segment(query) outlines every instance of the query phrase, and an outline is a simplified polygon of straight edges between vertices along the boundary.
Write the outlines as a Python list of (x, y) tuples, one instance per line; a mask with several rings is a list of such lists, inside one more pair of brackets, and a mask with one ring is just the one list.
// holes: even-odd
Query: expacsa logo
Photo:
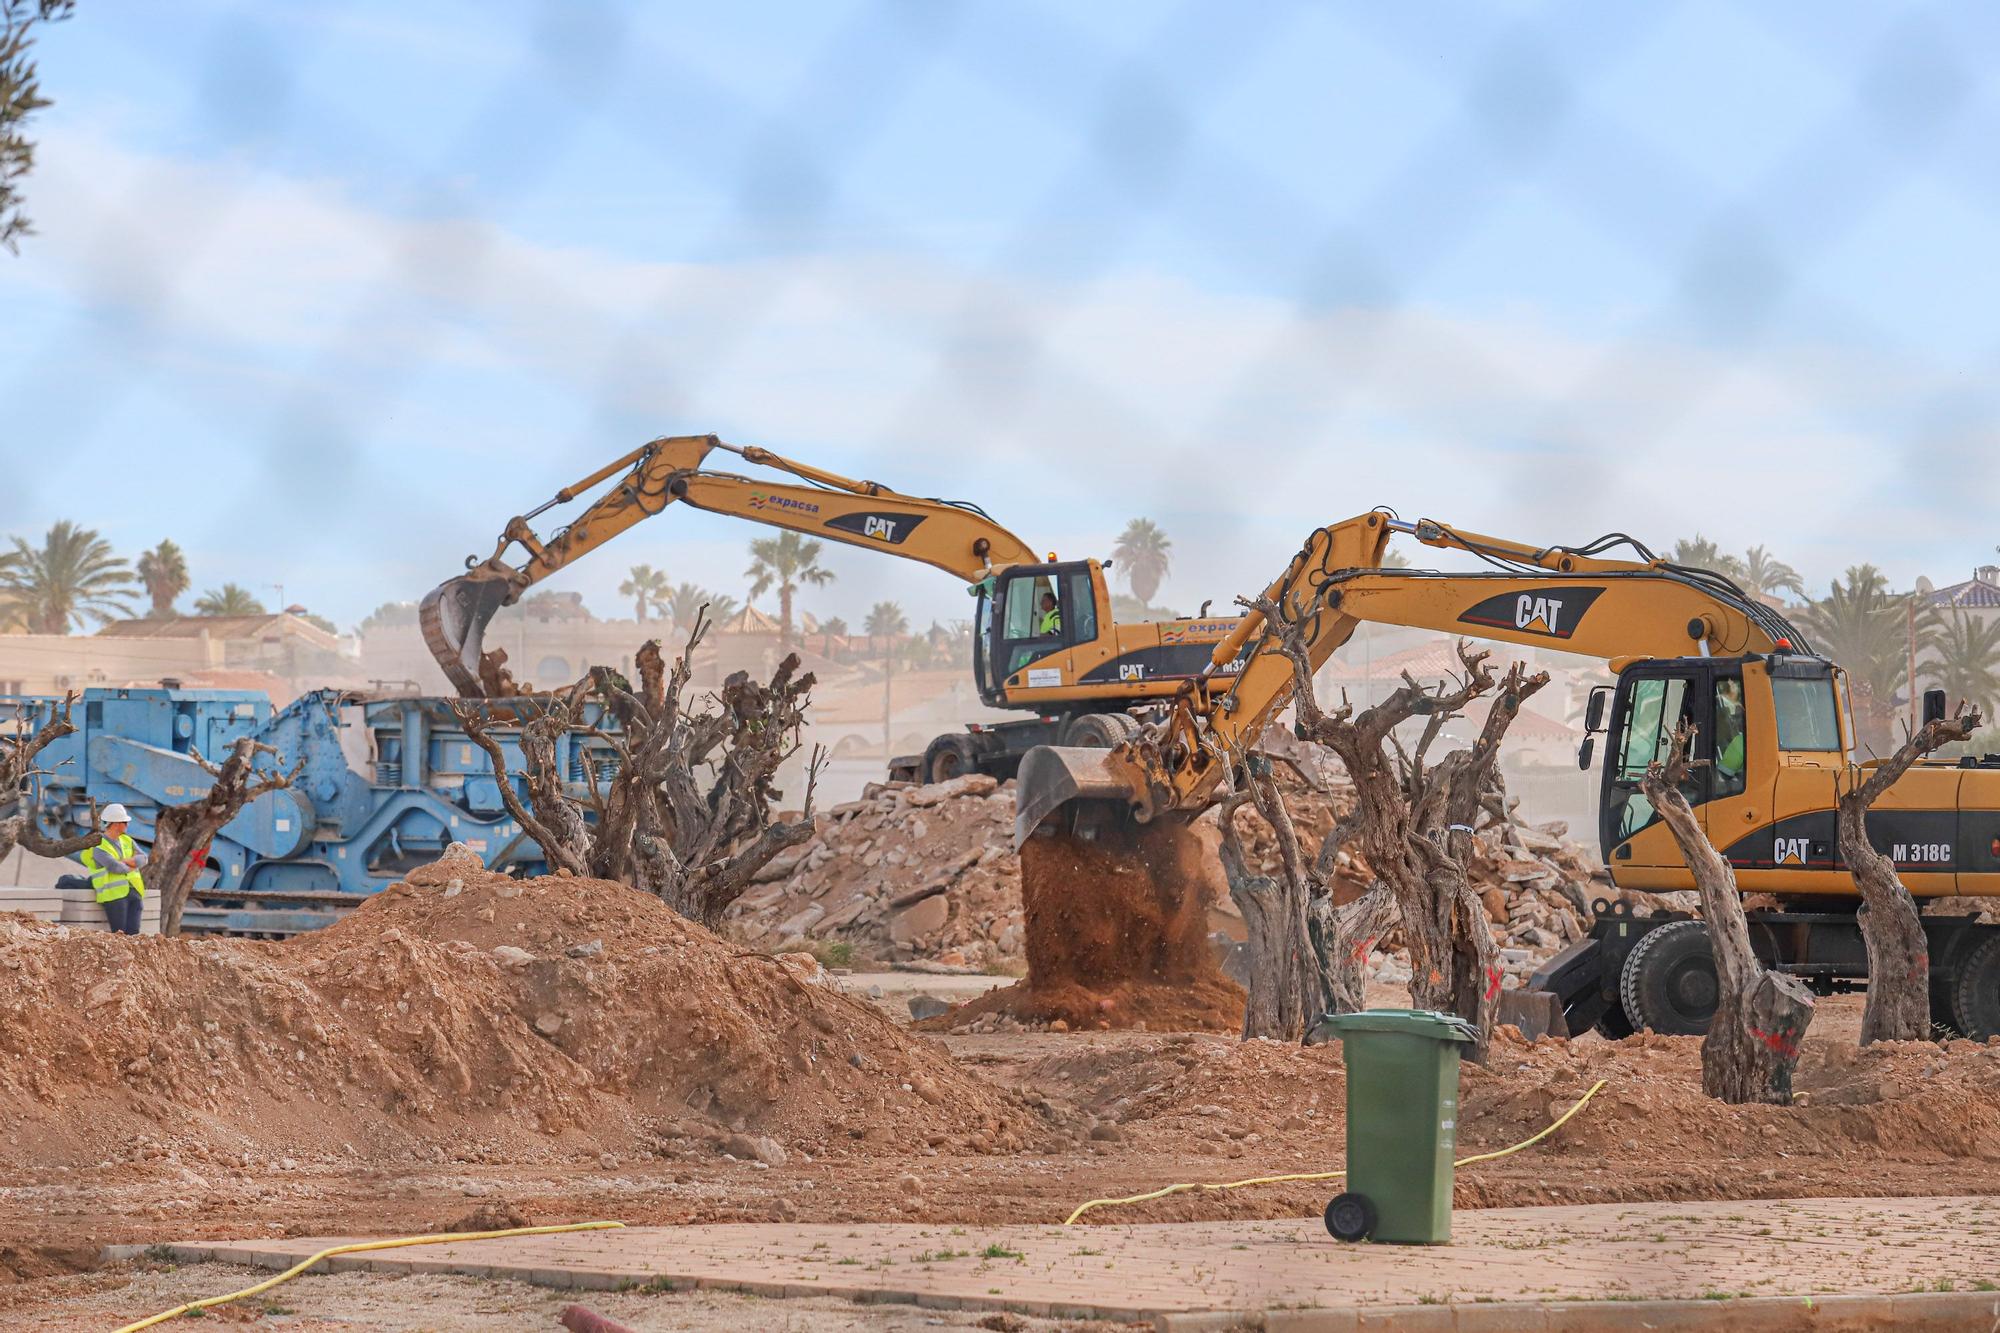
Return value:
[(1601, 586), (1557, 586), (1521, 589), (1487, 597), (1458, 617), (1461, 623), (1564, 640), (1571, 638), (1587, 612), (1604, 590)]
[(752, 490), (749, 497), (749, 507), (753, 510), (763, 510), (771, 508), (800, 513), (817, 514), (820, 508), (818, 504), (799, 500), (784, 495)]

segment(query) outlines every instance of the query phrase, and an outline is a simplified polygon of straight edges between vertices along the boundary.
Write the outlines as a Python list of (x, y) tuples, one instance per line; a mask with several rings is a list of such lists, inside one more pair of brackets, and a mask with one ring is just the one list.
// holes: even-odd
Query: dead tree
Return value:
[[(1502, 976), (1484, 908), (1471, 888), (1466, 869), (1474, 830), (1492, 795), (1500, 743), (1524, 699), (1547, 684), (1547, 673), (1529, 674), (1517, 663), (1496, 681), (1486, 654), (1458, 645), (1465, 676), (1455, 689), (1428, 690), (1410, 677), (1383, 702), (1358, 713), (1347, 703), (1329, 714), (1316, 701), (1304, 628), (1275, 604), (1263, 599), (1244, 603), (1263, 613), (1278, 646), (1294, 664), (1296, 734), (1330, 749), (1341, 759), (1356, 790), (1356, 810), (1322, 845), (1309, 871), (1295, 841), (1280, 833), (1281, 869), (1303, 907), (1306, 935), (1317, 973), (1313, 1002), (1336, 1011), (1361, 1007), (1367, 954), (1392, 922), (1399, 922), (1410, 954), (1413, 1004), (1461, 1015), (1481, 1032), (1478, 1056), (1491, 1029)], [(1378, 881), (1363, 897), (1336, 910), (1325, 888), (1342, 839), (1356, 840)], [(1500, 689), (1474, 746), (1453, 752), (1432, 767), (1429, 753), (1445, 727), (1470, 701)], [(1228, 852), (1230, 829), (1225, 819), (1225, 869), (1238, 902), (1275, 899), (1272, 891), (1247, 882), (1239, 895), (1237, 881), (1247, 875), (1240, 849)], [(1249, 954), (1253, 983), (1264, 968), (1271, 987), (1298, 984), (1290, 962), (1276, 950), (1265, 957)], [(1275, 829), (1284, 813), (1274, 785), (1251, 776), (1246, 793)], [(1419, 716), (1427, 719), (1417, 742), (1406, 750), (1396, 737), (1397, 728)], [(1273, 999), (1265, 1016), (1289, 1014), (1290, 1004)]]
[(162, 934), (180, 934), (183, 911), (203, 865), (201, 857), (220, 830), (236, 818), (248, 804), (271, 792), (290, 787), (303, 770), (303, 760), (289, 772), (257, 767), (258, 756), (278, 757), (275, 748), (246, 736), (236, 739), (219, 767), (194, 749), (189, 755), (212, 779), (208, 792), (189, 801), (160, 808), (156, 815), (153, 841), (144, 875), (149, 890), (159, 896)]
[[(687, 697), (693, 654), (708, 627), (700, 616), (685, 649), (669, 669), (657, 641), (648, 642), (636, 656), (637, 687), (615, 672), (596, 667), (525, 720), (520, 733), (526, 802), (504, 776), (498, 787), (509, 812), (542, 847), (552, 867), (568, 874), (619, 881), (658, 896), (684, 915), (715, 927), (727, 907), (748, 888), (753, 874), (780, 852), (811, 838), (813, 795), (823, 756), (814, 750), (801, 817), (787, 821), (774, 818), (777, 772), (801, 747), (800, 735), (815, 679), (792, 653), (781, 662), (767, 684), (734, 672), (701, 707)], [(587, 794), (572, 795), (557, 759), (559, 737), (581, 730), (611, 748), (617, 760), (608, 777), (586, 763)], [(485, 750), (499, 776), (511, 772), (486, 712), (476, 701), (452, 704), (468, 735)], [(586, 720), (592, 702), (610, 716), (594, 725)]]
[(1691, 766), (1687, 756), (1695, 730), (1685, 722), (1676, 729), (1667, 759), (1649, 766), (1640, 789), (1669, 828), (1699, 890), (1717, 973), (1718, 1005), (1702, 1045), (1703, 1087), (1707, 1094), (1727, 1102), (1788, 1104), (1800, 1045), (1815, 1008), (1808, 986), (1797, 977), (1764, 969), (1755, 958), (1733, 870), (1705, 835), (1683, 789)]
[(1860, 1038), (1862, 1044), (1885, 1040), (1928, 1040), (1931, 1036), (1928, 946), (1916, 904), (1897, 873), (1894, 861), (1871, 845), (1866, 832), (1867, 810), (1918, 761), (1946, 744), (1968, 739), (1981, 723), (1979, 711), (1961, 705), (1955, 718), (1933, 720), (1908, 737), (1890, 757), (1867, 771), (1865, 779), (1838, 795), (1837, 832), (1840, 858), (1852, 874), (1865, 906), (1859, 917), (1867, 952), (1868, 984)]
[(71, 855), (93, 845), (101, 836), (94, 802), (91, 809), (91, 830), (69, 838), (48, 835), (41, 829), (33, 801), (32, 780), (48, 774), (36, 764), (37, 758), (49, 745), (76, 732), (71, 717), (75, 696), (72, 692), (41, 726), (30, 732), (21, 718), (12, 737), (0, 737), (0, 860), (4, 860), (18, 846), (38, 856), (57, 858)]

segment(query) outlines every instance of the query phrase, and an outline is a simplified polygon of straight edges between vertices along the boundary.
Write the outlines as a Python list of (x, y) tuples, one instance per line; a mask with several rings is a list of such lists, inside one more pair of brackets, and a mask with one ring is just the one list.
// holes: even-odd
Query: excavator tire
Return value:
[(1954, 1025), (1964, 1036), (1976, 1041), (1984, 1041), (2000, 1032), (2000, 934), (1993, 934), (1969, 952), (1959, 965), (1954, 989), (1953, 1008)]
[(1123, 713), (1085, 713), (1072, 718), (1064, 729), (1061, 744), (1068, 747), (1107, 749), (1140, 736), (1140, 728), (1136, 720)]
[(960, 734), (947, 734), (935, 738), (928, 747), (923, 758), (921, 780), (926, 783), (939, 783), (976, 771), (978, 766), (978, 756), (972, 737)]
[(1719, 987), (1708, 930), (1701, 920), (1674, 921), (1646, 934), (1628, 955), (1621, 974), (1620, 995), (1623, 1009), (1635, 1028), (1670, 1035), (1700, 1035), (1705, 1033), (1718, 1005)]

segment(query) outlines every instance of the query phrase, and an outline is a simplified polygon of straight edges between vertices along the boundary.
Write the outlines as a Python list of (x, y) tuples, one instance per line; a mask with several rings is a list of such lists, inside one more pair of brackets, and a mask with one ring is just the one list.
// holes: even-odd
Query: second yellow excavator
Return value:
[[(937, 782), (973, 770), (1011, 778), (1025, 753), (1036, 746), (1105, 747), (1138, 735), (1132, 709), (1162, 706), (1186, 686), (1208, 696), (1228, 690), (1233, 662), (1216, 663), (1213, 648), (1238, 628), (1238, 615), (1116, 624), (1104, 561), (1046, 557), (974, 504), (908, 495), (876, 482), (853, 479), (752, 446), (737, 447), (710, 435), (657, 438), (597, 470), (506, 525), (489, 557), (468, 557), (467, 572), (440, 585), (421, 600), (419, 620), (427, 645), (454, 687), (467, 698), (492, 692), (482, 637), (493, 616), (538, 583), (636, 525), (678, 503), (930, 565), (962, 579), (975, 599), (974, 675), (983, 703), (1032, 716), (939, 736), (921, 754), (890, 759), (891, 776)], [(544, 540), (531, 521), (556, 506), (574, 502), (610, 482), (575, 518)], [(704, 466), (718, 452), (789, 474), (796, 482), (742, 476)]]
[[(1730, 860), (1742, 891), (1774, 894), (1782, 908), (1748, 913), (1759, 955), (1827, 993), (1865, 983), (1866, 957), (1855, 914), (1857, 890), (1837, 851), (1836, 793), (1861, 780), (1845, 675), (1779, 613), (1713, 572), (1672, 564), (1621, 534), (1576, 547), (1537, 547), (1374, 511), (1318, 530), (1263, 596), (1299, 625), (1316, 669), (1365, 621), (1415, 627), (1608, 659), (1617, 684), (1592, 692), (1580, 762), (1589, 768), (1597, 734), (1606, 734), (1599, 831), (1604, 860), (1617, 886), (1653, 891), (1693, 888), (1693, 878), (1639, 784), (1682, 720), (1695, 724), (1700, 761), (1688, 793), (1712, 842)], [(1019, 767), (1016, 837), (1084, 835), (1104, 820), (1188, 819), (1208, 806), (1224, 773), (1292, 699), (1295, 668), (1255, 611), (1212, 648), (1211, 670), (1229, 663), (1228, 688), (1215, 693), (1192, 681), (1154, 732), (1109, 750), (1031, 750)], [(1713, 1013), (1718, 988), (1704, 925), (1683, 913), (1638, 917), (1605, 902), (1591, 936), (1551, 962), (1533, 984), (1555, 995), (1569, 1030), (1701, 1032)], [(2000, 756), (1918, 763), (1870, 811), (1866, 829), (1921, 904), (1964, 895), (2000, 895)], [(1980, 1040), (2000, 1032), (2000, 928), (1966, 915), (1926, 912), (1935, 1014)], [(1391, 535), (1476, 557), (1491, 568), (1475, 574), (1380, 568)], [(1926, 717), (1944, 715), (1942, 691), (1925, 696)]]

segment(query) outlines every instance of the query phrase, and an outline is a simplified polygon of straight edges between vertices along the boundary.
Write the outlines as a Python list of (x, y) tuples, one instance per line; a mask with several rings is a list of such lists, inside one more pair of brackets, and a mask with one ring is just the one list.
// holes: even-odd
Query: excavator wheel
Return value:
[(921, 780), (926, 783), (944, 782), (977, 770), (977, 753), (972, 737), (958, 734), (936, 736), (927, 748), (923, 758)]
[(1966, 954), (1957, 969), (1953, 1008), (1954, 1026), (1965, 1036), (1976, 1041), (1984, 1041), (2000, 1032), (2000, 934), (1993, 934)]
[(1140, 728), (1136, 720), (1123, 713), (1085, 713), (1072, 718), (1064, 728), (1061, 744), (1067, 747), (1107, 749), (1140, 736)]
[(1628, 955), (1621, 974), (1621, 1005), (1634, 1027), (1668, 1035), (1700, 1035), (1706, 1032), (1718, 1005), (1719, 985), (1707, 925), (1697, 919), (1672, 922), (1647, 933)]

